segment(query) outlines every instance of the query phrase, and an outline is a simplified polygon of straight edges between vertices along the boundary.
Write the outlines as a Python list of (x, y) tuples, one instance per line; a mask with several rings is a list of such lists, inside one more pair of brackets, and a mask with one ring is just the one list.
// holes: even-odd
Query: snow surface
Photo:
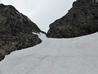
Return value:
[(7, 56), (6, 57), (1, 63), (0, 61), (0, 74), (98, 74), (98, 41), (98, 33), (97, 33), (90, 35), (76, 38), (68, 39), (56, 39), (46, 38), (45, 35), (41, 34), (40, 33), (40, 37), (43, 41), (42, 43), (33, 47), (22, 50), (21, 50), (14, 52)]

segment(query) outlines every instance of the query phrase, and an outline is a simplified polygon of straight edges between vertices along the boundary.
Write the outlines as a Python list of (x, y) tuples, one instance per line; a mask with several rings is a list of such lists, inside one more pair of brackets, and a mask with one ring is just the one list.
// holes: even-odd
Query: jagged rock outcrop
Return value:
[(90, 34), (97, 32), (98, 32), (98, 1), (96, 0), (78, 0), (74, 2), (73, 5), (73, 6), (66, 15), (52, 23), (51, 25), (50, 23), (50, 28), (47, 33), (47, 37), (58, 38), (70, 38), (77, 37)]
[(38, 27), (38, 26), (31, 21), (28, 17), (17, 11), (14, 7), (10, 5), (6, 5), (0, 4), (0, 60), (2, 60), (5, 56), (6, 55), (12, 52), (13, 51), (18, 50), (29, 47), (36, 45), (42, 42), (41, 41), (41, 39), (36, 35), (31, 33), (33, 32), (38, 33), (42, 32)]

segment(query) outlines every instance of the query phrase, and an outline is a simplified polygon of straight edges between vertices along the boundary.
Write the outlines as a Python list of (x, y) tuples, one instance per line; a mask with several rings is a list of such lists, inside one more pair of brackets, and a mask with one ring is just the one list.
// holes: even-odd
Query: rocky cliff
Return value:
[(98, 32), (98, 3), (94, 0), (78, 0), (74, 2), (72, 8), (70, 9), (66, 15), (52, 23), (51, 25), (50, 23), (50, 28), (47, 33), (47, 37), (58, 38), (70, 38), (77, 37), (90, 34), (97, 32)]
[(18, 50), (29, 47), (36, 45), (42, 42), (41, 41), (41, 39), (36, 35), (31, 33), (33, 32), (38, 33), (42, 32), (35, 23), (32, 22), (28, 17), (17, 11), (14, 7), (10, 5), (6, 5), (0, 4), (0, 60), (2, 60), (5, 56), (6, 55), (12, 52), (13, 51)]

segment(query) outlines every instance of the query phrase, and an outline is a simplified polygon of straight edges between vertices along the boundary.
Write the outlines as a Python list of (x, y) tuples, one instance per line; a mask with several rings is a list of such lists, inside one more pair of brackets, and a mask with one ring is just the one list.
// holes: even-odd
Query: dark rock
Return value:
[(32, 33), (33, 32), (37, 33), (44, 32), (40, 30), (36, 24), (31, 21), (28, 17), (17, 11), (14, 7), (10, 5), (6, 5), (0, 4), (0, 60), (4, 59), (5, 55), (6, 55), (12, 52), (12, 51), (19, 50), (24, 48), (31, 47), (40, 43), (41, 43), (41, 39), (38, 37), (39, 36)]
[(90, 34), (97, 32), (98, 32), (98, 2), (95, 0), (78, 0), (74, 2), (73, 5), (73, 6), (66, 15), (52, 23), (51, 25), (50, 23), (50, 28), (47, 33), (47, 37), (58, 38), (70, 38), (77, 37)]
[(6, 57), (4, 55), (0, 54), (0, 61), (1, 61)]

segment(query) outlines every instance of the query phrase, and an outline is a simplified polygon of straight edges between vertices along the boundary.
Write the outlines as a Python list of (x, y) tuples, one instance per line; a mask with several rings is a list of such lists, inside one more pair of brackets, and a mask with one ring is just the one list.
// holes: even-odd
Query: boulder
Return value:
[(61, 18), (57, 20), (51, 24), (50, 24), (49, 28), (50, 27), (47, 33), (47, 37), (56, 38), (72, 38), (86, 35), (91, 34), (97, 32), (98, 32), (98, 2), (96, 2), (93, 0), (78, 0), (74, 2), (71, 9), (70, 9), (66, 15)]

